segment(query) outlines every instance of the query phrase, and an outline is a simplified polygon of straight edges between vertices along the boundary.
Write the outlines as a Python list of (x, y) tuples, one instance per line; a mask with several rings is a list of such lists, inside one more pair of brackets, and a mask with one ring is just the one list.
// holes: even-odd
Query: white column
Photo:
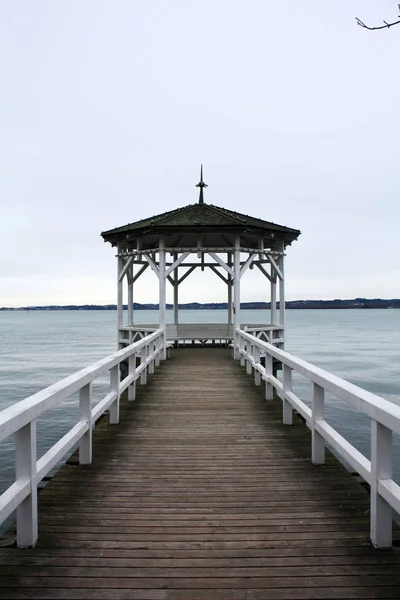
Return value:
[[(241, 323), (240, 302), (240, 238), (238, 235), (235, 240), (234, 263), (234, 285), (233, 283), (234, 291), (234, 329), (240, 328)], [(236, 353), (235, 356), (236, 359)]]
[[(178, 279), (179, 279), (178, 270), (179, 267), (177, 266), (174, 271), (173, 277), (174, 281), (173, 296), (174, 294), (174, 323), (177, 327), (178, 325), (179, 314), (178, 307), (179, 300)], [(174, 263), (178, 258), (178, 254), (174, 253), (173, 258)]]
[[(227, 274), (228, 300), (228, 327), (231, 328), (232, 324), (232, 277), (230, 273)], [(227, 253), (227, 262), (228, 266), (232, 267), (232, 257), (231, 253)]]
[(38, 536), (37, 486), (35, 482), (36, 464), (36, 421), (32, 421), (17, 431), (15, 437), (16, 481), (21, 482), (30, 481), (31, 488), (29, 494), (19, 505), (16, 511), (17, 533), (17, 546), (21, 548), (35, 546)]
[[(164, 240), (160, 237), (159, 246), (159, 327), (165, 330), (166, 328), (166, 283), (165, 270), (166, 257)], [(166, 346), (164, 342), (164, 347), (162, 355), (163, 359), (166, 359)]]
[(284, 245), (282, 242), (282, 254), (279, 259), (279, 268), (282, 274), (282, 279), (279, 278), (279, 292), (280, 314), (280, 324), (284, 329), (285, 321), (285, 299), (284, 276)]
[(392, 480), (393, 442), (393, 434), (392, 430), (372, 419), (371, 424), (371, 477), (370, 500), (370, 531), (371, 541), (374, 547), (383, 549), (392, 547), (392, 508), (379, 493), (379, 480), (384, 479)]
[(117, 324), (118, 334), (117, 338), (118, 342), (118, 349), (122, 349), (124, 346), (124, 344), (119, 343), (119, 340), (122, 336), (121, 328), (123, 327), (123, 278), (121, 279), (119, 277), (123, 267), (123, 259), (121, 255), (121, 249), (118, 245), (117, 276)]
[(276, 304), (277, 299), (276, 294), (276, 275), (272, 266), (271, 264), (271, 280), (270, 284), (271, 294), (271, 325), (275, 325), (277, 321), (276, 316), (277, 311)]

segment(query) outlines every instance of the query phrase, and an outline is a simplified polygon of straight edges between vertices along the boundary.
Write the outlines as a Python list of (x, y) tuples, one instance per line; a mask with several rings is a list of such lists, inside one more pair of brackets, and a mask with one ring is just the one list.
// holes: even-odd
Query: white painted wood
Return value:
[(379, 480), (392, 480), (392, 430), (373, 420), (372, 419), (371, 426), (371, 486), (370, 490), (371, 502), (371, 542), (375, 548), (390, 548), (392, 545), (392, 508), (388, 503), (386, 499), (379, 494)]
[(325, 464), (325, 441), (322, 435), (315, 428), (316, 423), (324, 420), (324, 399), (325, 397), (324, 388), (315, 383), (313, 384), (312, 415), (311, 427), (312, 433), (312, 463), (316, 465)]
[(140, 380), (140, 384), (142, 385), (146, 385), (147, 383), (147, 371), (146, 367), (147, 355), (147, 350), (146, 346), (143, 346), (140, 353), (140, 363), (139, 372), (141, 373)]
[(79, 402), (80, 422), (88, 425), (88, 429), (84, 436), (81, 439), (79, 445), (79, 464), (92, 464), (92, 429), (91, 425), (92, 421), (92, 383), (88, 383), (79, 390)]
[(198, 265), (194, 265), (189, 268), (186, 273), (183, 274), (178, 280), (178, 285), (180, 285), (194, 270), (200, 266), (200, 265), (196, 264)]
[[(211, 257), (233, 277), (234, 277), (234, 273), (230, 266), (219, 256), (214, 252), (208, 251), (209, 256)], [(240, 263), (238, 272), (240, 278)]]
[[(173, 295), (174, 301), (173, 299), (174, 313), (174, 324), (178, 326), (179, 318), (179, 267), (177, 266), (174, 271), (173, 276)], [(177, 259), (177, 252), (174, 255), (175, 263)]]
[(265, 384), (265, 396), (266, 400), (273, 400), (274, 396), (273, 390), (274, 390), (273, 386), (271, 382), (271, 378), (273, 374), (273, 357), (269, 354), (265, 354), (265, 369), (266, 373)]
[(146, 264), (141, 265), (140, 269), (138, 270), (136, 274), (133, 275), (132, 280), (133, 285), (137, 280), (144, 272), (150, 265), (147, 261)]
[(33, 483), (36, 475), (36, 421), (32, 421), (17, 431), (15, 437), (16, 480), (22, 483), (30, 482), (29, 494), (23, 499), (17, 507), (16, 513), (17, 527), (17, 546), (22, 548), (35, 546), (38, 538), (37, 488)]
[(254, 358), (255, 367), (256, 367), (254, 371), (254, 381), (256, 386), (259, 386), (261, 383), (261, 375), (260, 370), (257, 368), (260, 364), (260, 360), (261, 356), (260, 350), (258, 346), (254, 346), (253, 354)]
[(122, 281), (125, 275), (127, 274), (131, 267), (134, 259), (133, 256), (128, 257), (124, 262), (124, 256), (121, 256), (122, 260), (122, 267), (119, 272), (118, 279), (118, 281)]
[[(0, 412), (0, 442), (15, 433), (16, 445), (16, 479), (0, 497), (0, 525), (17, 509), (17, 544), (24, 547), (35, 545), (37, 537), (37, 485), (78, 443), (82, 449), (81, 462), (90, 462), (91, 458), (90, 444), (88, 440), (92, 426), (105, 411), (110, 409), (110, 422), (119, 422), (119, 394), (137, 380), (141, 373), (140, 369), (135, 369), (119, 385), (119, 364), (134, 355), (141, 352), (143, 348), (152, 348), (143, 366), (145, 370), (163, 346), (165, 337), (163, 330), (158, 329), (140, 341), (109, 356), (18, 403)], [(79, 391), (80, 421), (75, 425), (40, 458), (36, 462), (36, 449), (35, 424), (38, 417), (77, 391)], [(90, 389), (92, 381), (110, 369), (111, 391), (91, 409), (90, 395)]]
[[(165, 277), (166, 277), (170, 274), (189, 256), (190, 252), (185, 252), (175, 259), (173, 263), (165, 272)], [(178, 254), (174, 252), (175, 256)]]
[(253, 253), (252, 255), (251, 253), (245, 262), (241, 267), (240, 272), (240, 277), (242, 277), (246, 271), (251, 265), (256, 258), (257, 256), (257, 254)]
[[(233, 293), (234, 297), (233, 306), (233, 310), (234, 328), (236, 329), (240, 328), (241, 320), (240, 295), (240, 237), (236, 235), (235, 241), (234, 262), (233, 273), (231, 272), (233, 279)], [(235, 355), (238, 349), (234, 348), (234, 353)]]
[(144, 259), (146, 260), (151, 268), (155, 273), (157, 276), (157, 277), (161, 276), (159, 274), (159, 268), (153, 258), (148, 252), (142, 254)]
[(268, 261), (272, 266), (275, 273), (281, 281), (285, 277), (283, 276), (283, 272), (281, 269), (281, 265), (278, 265), (274, 258), (270, 255), (267, 254), (266, 256)]
[(270, 282), (272, 280), (271, 276), (260, 262), (256, 261), (255, 260), (255, 264), (257, 267)]
[[(160, 329), (165, 330), (166, 322), (166, 269), (165, 271), (166, 254), (164, 240), (160, 237), (159, 244), (159, 325)], [(164, 346), (161, 358), (164, 360), (167, 358), (166, 353), (166, 347), (164, 343)]]
[(128, 390), (128, 400), (131, 401), (135, 400), (136, 396), (136, 380), (134, 376), (135, 375), (136, 365), (136, 353), (134, 353), (129, 356), (128, 363), (128, 374), (133, 377), (132, 383), (129, 385)]
[[(228, 278), (223, 275), (219, 272), (217, 267), (214, 265), (210, 265), (209, 267), (226, 285), (228, 282)], [(228, 277), (231, 277), (230, 273), (229, 275), (228, 273)]]
[(110, 424), (119, 424), (119, 406), (120, 396), (119, 392), (120, 374), (119, 363), (111, 368), (110, 373), (110, 392), (115, 393), (115, 400), (111, 405), (109, 411), (109, 420)]
[[(297, 410), (304, 418), (312, 430), (312, 460), (314, 464), (323, 464), (325, 457), (325, 441), (371, 485), (371, 541), (376, 548), (390, 548), (392, 541), (392, 510), (400, 511), (400, 487), (392, 480), (392, 433), (400, 433), (400, 407), (329, 373), (272, 345), (237, 327), (235, 338), (236, 351), (239, 355), (241, 360), (252, 361), (252, 367), (260, 370), (261, 376), (266, 381), (266, 398), (272, 397), (271, 388), (275, 389), (282, 397), (283, 407), (283, 421), (287, 423), (290, 419), (286, 403)], [(371, 418), (371, 462), (324, 420), (324, 395), (326, 390), (363, 412)], [(313, 383), (313, 401), (311, 409), (292, 392), (292, 371), (295, 371)], [(272, 374), (272, 363), (273, 357), (283, 363), (283, 384)], [(265, 358), (265, 368), (256, 364), (251, 346), (258, 347)]]
[[(117, 267), (117, 318), (118, 334), (117, 339), (121, 338), (120, 337), (120, 331), (123, 326), (123, 279), (119, 277), (123, 267), (123, 259), (119, 254), (118, 256)], [(121, 349), (122, 345), (118, 342), (118, 348)]]
[(285, 325), (285, 292), (284, 269), (284, 258), (283, 253), (279, 260), (279, 264), (281, 276), (279, 280), (279, 307), (280, 305), (279, 313), (280, 317), (279, 321), (283, 329)]
[(284, 364), (283, 367), (283, 392), (284, 390), (282, 406), (283, 416), (283, 423), (287, 425), (291, 425), (293, 421), (293, 410), (291, 404), (286, 397), (288, 393), (292, 392), (292, 369), (288, 365)]
[(277, 303), (276, 282), (276, 278), (274, 275), (271, 279), (270, 285), (271, 297), (271, 323), (275, 325), (276, 323), (277, 325)]

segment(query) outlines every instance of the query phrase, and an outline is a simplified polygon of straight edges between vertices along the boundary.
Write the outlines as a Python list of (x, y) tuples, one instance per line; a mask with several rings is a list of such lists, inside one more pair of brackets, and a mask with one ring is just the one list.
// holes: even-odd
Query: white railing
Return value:
[[(108, 410), (110, 424), (117, 424), (119, 420), (119, 402), (121, 393), (128, 389), (128, 400), (134, 400), (136, 390), (136, 381), (140, 378), (140, 384), (147, 384), (147, 373), (154, 373), (154, 367), (159, 365), (160, 359), (166, 356), (165, 330), (159, 329), (143, 339), (95, 363), (27, 398), (7, 408), (0, 413), (0, 442), (15, 434), (15, 455), (16, 475), (15, 480), (0, 497), (0, 526), (16, 509), (17, 546), (22, 547), (34, 546), (38, 538), (37, 495), (37, 487), (42, 478), (79, 443), (79, 464), (88, 464), (92, 463), (92, 427), (102, 414)], [(37, 460), (36, 447), (36, 419), (76, 392), (79, 392), (79, 421), (54, 445), (42, 456)], [(110, 391), (93, 407), (92, 398), (92, 382), (106, 371), (110, 371)], [(128, 371), (124, 379), (120, 382), (120, 364), (124, 361), (128, 361)]]
[[(400, 406), (388, 401), (269, 344), (237, 328), (234, 346), (234, 355), (246, 368), (248, 375), (254, 371), (255, 384), (260, 385), (262, 379), (265, 383), (265, 398), (272, 401), (275, 389), (283, 402), (283, 423), (291, 425), (294, 408), (305, 419), (311, 430), (312, 443), (311, 458), (313, 464), (318, 465), (325, 463), (325, 441), (329, 444), (341, 457), (357, 471), (370, 486), (370, 535), (373, 546), (377, 548), (387, 548), (392, 546), (392, 524), (393, 510), (400, 514), (400, 486), (396, 484), (392, 477), (392, 443), (393, 433), (400, 434)], [(324, 415), (325, 391), (331, 393), (367, 415), (371, 420), (371, 460), (368, 459), (326, 422)], [(297, 372), (313, 384), (312, 407), (307, 406), (292, 390), (292, 372)], [(276, 377), (273, 367), (274, 358), (282, 364), (283, 375), (282, 382)], [(263, 356), (266, 365), (260, 363)]]

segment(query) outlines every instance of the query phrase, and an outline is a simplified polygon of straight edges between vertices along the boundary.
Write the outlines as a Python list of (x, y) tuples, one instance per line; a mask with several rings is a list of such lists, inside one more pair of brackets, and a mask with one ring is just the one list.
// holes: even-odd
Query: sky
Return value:
[[(356, 25), (355, 16), (372, 25), (398, 18), (397, 2), (390, 0), (274, 0), (151, 0), (0, 0), (0, 306), (116, 303), (116, 251), (100, 237), (101, 231), (197, 202), (200, 164), (204, 164), (205, 202), (301, 230), (301, 237), (286, 250), (286, 299), (400, 298), (399, 223), (400, 26), (380, 31), (368, 31)], [(180, 288), (180, 302), (225, 302), (226, 290), (215, 274), (195, 273)], [(242, 301), (269, 301), (266, 279), (249, 272), (242, 280)], [(136, 302), (158, 302), (155, 274), (145, 272), (135, 292)]]

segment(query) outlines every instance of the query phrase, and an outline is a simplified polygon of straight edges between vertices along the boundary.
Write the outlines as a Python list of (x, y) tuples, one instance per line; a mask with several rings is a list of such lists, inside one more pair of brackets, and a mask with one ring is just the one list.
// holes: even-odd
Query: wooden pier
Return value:
[(365, 488), (328, 452), (325, 465), (311, 465), (310, 431), (296, 414), (290, 426), (282, 424), (282, 400), (265, 401), (264, 393), (224, 348), (189, 348), (174, 350), (149, 379), (147, 386), (139, 386), (134, 403), (122, 397), (120, 425), (110, 425), (107, 418), (100, 419), (93, 435), (93, 464), (80, 466), (73, 460), (59, 470), (39, 495), (39, 541), (35, 548), (0, 547), (0, 599), (48, 598), (158, 600), (236, 600), (343, 598), (400, 598), (400, 552), (395, 529), (393, 550), (377, 551), (370, 546), (369, 496)]

